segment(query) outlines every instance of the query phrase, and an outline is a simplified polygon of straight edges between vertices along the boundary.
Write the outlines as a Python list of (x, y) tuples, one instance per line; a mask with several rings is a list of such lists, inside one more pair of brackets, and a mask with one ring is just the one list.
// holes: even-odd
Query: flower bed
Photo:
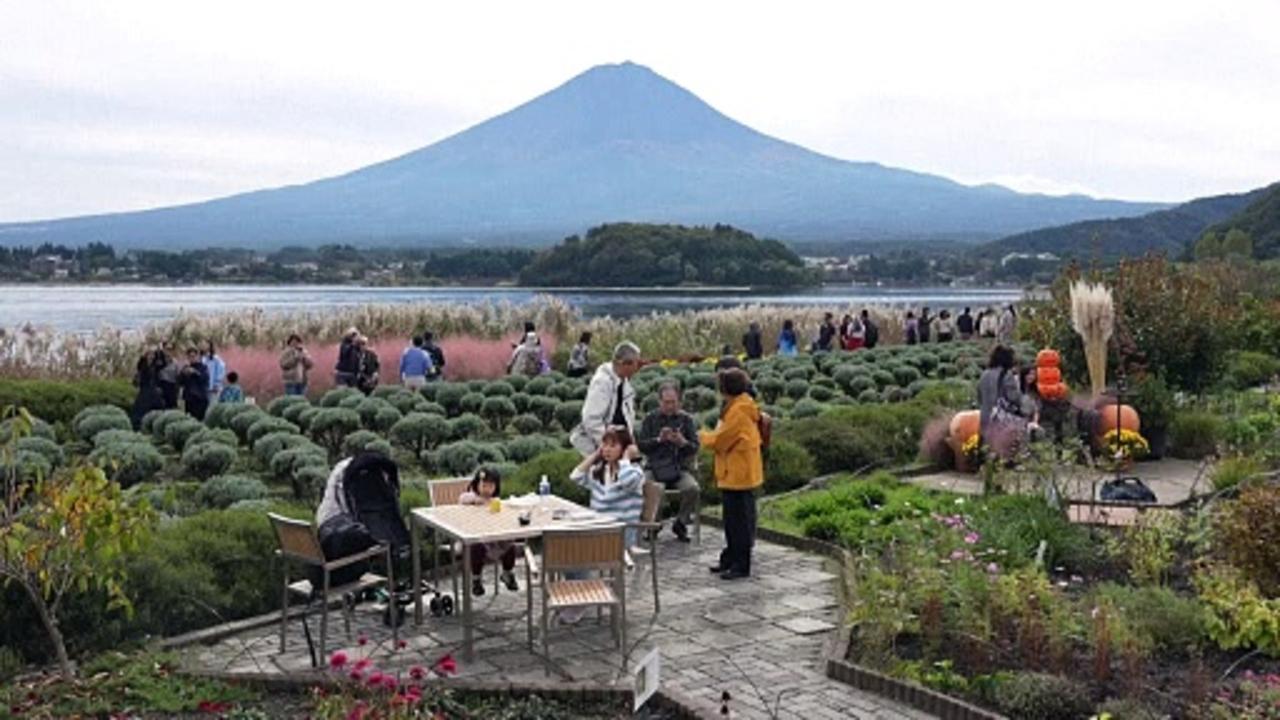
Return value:
[[(852, 552), (846, 572), (851, 626), (846, 660), (870, 678), (876, 671), (1017, 717), (1078, 718), (1107, 711), (1114, 717), (1272, 718), (1280, 692), (1280, 635), (1266, 628), (1280, 628), (1280, 578), (1271, 570), (1270, 527), (1280, 519), (1280, 488), (1253, 485), (1236, 500), (1220, 500), (1197, 515), (1150, 512), (1134, 527), (1116, 533), (1073, 526), (1037, 497), (1010, 495), (970, 499), (894, 486), (890, 477), (839, 478), (828, 488), (763, 502), (760, 515), (761, 526), (839, 543)], [(1245, 536), (1268, 538), (1241, 546)]]

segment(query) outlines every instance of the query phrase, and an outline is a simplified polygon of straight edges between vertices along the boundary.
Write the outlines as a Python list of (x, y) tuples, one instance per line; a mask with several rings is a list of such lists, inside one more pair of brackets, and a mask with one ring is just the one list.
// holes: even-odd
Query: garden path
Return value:
[[(1190, 497), (1193, 491), (1198, 494), (1212, 491), (1212, 486), (1207, 475), (1196, 485), (1201, 463), (1194, 461), (1167, 458), (1159, 460), (1138, 463), (1124, 475), (1140, 477), (1154, 492), (1160, 505), (1174, 505)], [(981, 495), (983, 487), (981, 478), (974, 474), (945, 471), (908, 478), (907, 482), (928, 488), (969, 495)], [(1078, 477), (1066, 487), (1066, 492), (1073, 500), (1090, 500), (1094, 479), (1099, 484), (1113, 478), (1113, 474), (1100, 471), (1089, 472), (1082, 467)]]
[[(932, 716), (829, 679), (825, 674), (825, 651), (840, 626), (837, 578), (826, 559), (772, 543), (757, 542), (753, 578), (727, 583), (707, 573), (724, 543), (714, 528), (706, 528), (702, 546), (678, 544), (666, 536), (658, 543), (662, 613), (654, 616), (650, 570), (643, 559), (628, 582), (628, 623), (634, 663), (658, 647), (662, 657), (662, 685), (706, 717), (719, 717), (721, 692), (729, 690), (734, 718), (923, 720)], [(551, 627), (551, 654), (559, 664), (560, 674), (546, 674), (542, 660), (525, 645), (524, 592), (493, 595), (491, 572), (485, 573), (489, 593), (477, 600), (478, 629), (475, 660), (459, 663), (460, 677), (487, 681), (555, 685), (565, 680), (624, 685), (630, 681), (619, 673), (620, 658), (605, 623), (598, 626), (592, 617), (573, 627)], [(428, 665), (460, 642), (461, 630), (457, 619), (426, 618), (421, 628), (404, 625), (405, 649), (396, 650), (377, 613), (363, 606), (356, 611), (356, 633), (370, 638), (364, 647), (344, 637), (339, 613), (331, 614), (331, 640), (352, 658), (369, 656), (381, 670), (404, 673), (413, 665)], [(299, 622), (292, 621), (287, 653), (278, 654), (278, 623), (243, 631), (208, 645), (192, 645), (181, 652), (191, 669), (222, 673), (282, 675), (309, 671), (309, 661)], [(778, 708), (776, 716), (766, 711), (766, 701)], [(523, 585), (523, 567), (516, 569)]]

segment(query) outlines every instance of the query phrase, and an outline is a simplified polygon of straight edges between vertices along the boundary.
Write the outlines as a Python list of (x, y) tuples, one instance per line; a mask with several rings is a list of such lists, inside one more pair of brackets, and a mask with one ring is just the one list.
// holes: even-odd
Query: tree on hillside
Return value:
[(1238, 228), (1231, 228), (1222, 240), (1222, 255), (1228, 257), (1252, 258), (1253, 254), (1253, 241), (1251, 236), (1246, 232)]

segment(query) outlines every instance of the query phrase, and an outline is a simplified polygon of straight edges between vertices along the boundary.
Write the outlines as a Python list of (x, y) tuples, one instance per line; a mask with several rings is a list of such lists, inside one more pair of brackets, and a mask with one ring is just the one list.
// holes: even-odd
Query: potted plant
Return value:
[(1127, 469), (1132, 466), (1133, 462), (1146, 456), (1150, 451), (1149, 442), (1136, 431), (1121, 427), (1110, 430), (1103, 434), (1101, 441), (1104, 457), (1113, 467), (1117, 466), (1121, 469)]

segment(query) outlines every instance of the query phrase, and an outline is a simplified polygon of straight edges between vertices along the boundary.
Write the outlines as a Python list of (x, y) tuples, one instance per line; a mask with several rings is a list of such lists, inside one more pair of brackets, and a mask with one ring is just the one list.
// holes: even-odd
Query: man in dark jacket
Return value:
[(178, 384), (181, 390), (184, 406), (187, 413), (196, 419), (203, 421), (209, 402), (209, 372), (206, 366), (201, 360), (200, 352), (196, 348), (192, 347), (187, 350), (187, 364), (178, 372)]
[(864, 347), (867, 349), (873, 349), (878, 343), (879, 331), (878, 326), (871, 320), (868, 309), (863, 309), (861, 312), (861, 320), (864, 330)]
[(836, 329), (832, 314), (828, 312), (824, 314), (824, 318), (820, 327), (815, 349), (819, 351), (827, 351), (831, 350), (832, 342), (836, 334)]
[(745, 354), (749, 360), (754, 360), (762, 358), (764, 352), (762, 332), (759, 323), (751, 322), (747, 333), (743, 337), (743, 345)]
[(918, 324), (919, 342), (926, 345), (930, 340), (931, 328), (931, 324), (934, 318), (930, 313), (930, 307), (924, 306), (921, 313)]
[(968, 340), (972, 338), (975, 328), (975, 323), (969, 307), (965, 307), (963, 312), (957, 317), (956, 326), (961, 340)]
[(648, 481), (662, 484), (669, 490), (678, 490), (680, 494), (680, 508), (672, 529), (681, 542), (689, 542), (687, 526), (692, 522), (700, 488), (691, 470), (699, 448), (696, 420), (681, 408), (681, 394), (678, 384), (669, 381), (660, 385), (658, 390), (659, 408), (646, 416), (641, 425), (637, 438), (637, 445), (645, 457), (646, 477)]
[(434, 335), (431, 331), (423, 332), (423, 337), (424, 341), (423, 348), (430, 356), (432, 361), (432, 367), (427, 376), (428, 381), (438, 380), (443, 377), (443, 373), (445, 364), (445, 357), (443, 351), (434, 341)]
[(335, 366), (335, 386), (356, 387), (361, 365), (362, 349), (357, 347), (358, 331), (354, 326), (344, 334), (339, 347), (337, 362)]

